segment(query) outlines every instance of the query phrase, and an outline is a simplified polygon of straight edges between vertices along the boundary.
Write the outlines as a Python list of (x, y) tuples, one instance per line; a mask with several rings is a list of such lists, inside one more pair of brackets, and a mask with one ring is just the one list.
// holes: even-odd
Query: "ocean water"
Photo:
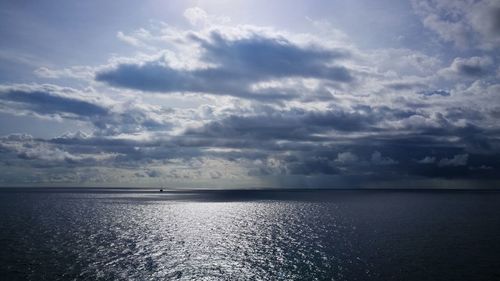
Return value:
[(0, 280), (419, 280), (500, 280), (500, 192), (492, 191), (282, 191), (159, 192), (155, 190), (110, 189), (0, 189)]

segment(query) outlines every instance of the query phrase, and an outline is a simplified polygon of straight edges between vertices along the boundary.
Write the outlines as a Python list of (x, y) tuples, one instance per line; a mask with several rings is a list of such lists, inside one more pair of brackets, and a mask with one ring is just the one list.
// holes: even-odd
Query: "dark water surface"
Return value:
[(293, 191), (164, 192), (124, 189), (93, 190), (59, 189), (0, 189), (0, 280), (419, 280), (500, 280), (500, 192), (488, 191)]

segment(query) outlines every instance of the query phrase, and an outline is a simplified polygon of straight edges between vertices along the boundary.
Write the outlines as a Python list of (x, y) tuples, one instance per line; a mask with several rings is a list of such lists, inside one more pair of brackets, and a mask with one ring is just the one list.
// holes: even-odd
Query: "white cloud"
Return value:
[(34, 73), (38, 76), (44, 78), (56, 79), (63, 78), (72, 78), (85, 80), (89, 81), (93, 79), (94, 73), (93, 74), (94, 68), (87, 66), (74, 66), (69, 68), (57, 69), (51, 69), (46, 67), (42, 67), (35, 69)]
[(207, 12), (202, 9), (198, 7), (192, 7), (187, 9), (186, 9), (183, 14), (184, 17), (188, 20), (190, 24), (195, 26), (198, 25), (204, 26), (208, 25), (219, 24), (226, 24), (230, 22), (230, 18), (226, 17), (217, 16), (213, 15), (209, 15)]
[(125, 35), (122, 31), (119, 31), (117, 34), (117, 38), (133, 46), (138, 47), (142, 46), (144, 44), (141, 42), (136, 38), (132, 36)]

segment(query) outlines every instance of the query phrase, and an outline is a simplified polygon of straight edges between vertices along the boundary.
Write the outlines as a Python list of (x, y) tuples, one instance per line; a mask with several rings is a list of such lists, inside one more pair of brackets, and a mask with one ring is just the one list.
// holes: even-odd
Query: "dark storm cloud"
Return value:
[(103, 70), (96, 74), (95, 79), (115, 86), (155, 92), (200, 92), (218, 95), (228, 95), (237, 97), (261, 100), (286, 99), (294, 98), (293, 92), (265, 91), (251, 90), (250, 86), (254, 83), (277, 78), (292, 77), (315, 78), (338, 82), (349, 82), (354, 79), (348, 69), (341, 66), (328, 66), (327, 63), (331, 63), (336, 59), (347, 57), (345, 52), (334, 50), (328, 50), (312, 46), (307, 48), (298, 46), (283, 38), (273, 38), (254, 35), (247, 38), (231, 40), (214, 31), (208, 40), (192, 35), (192, 39), (199, 43), (203, 52), (201, 60), (206, 63), (214, 64), (214, 67), (202, 68), (191, 70), (175, 69), (162, 61), (151, 61), (140, 64), (128, 63), (119, 64), (111, 69)]

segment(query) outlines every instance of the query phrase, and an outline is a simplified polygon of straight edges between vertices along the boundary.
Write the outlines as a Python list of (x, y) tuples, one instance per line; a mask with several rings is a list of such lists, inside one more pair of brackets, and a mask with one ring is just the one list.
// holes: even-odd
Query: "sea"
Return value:
[(8, 188), (1, 188), (0, 193), (0, 280), (385, 280), (500, 280), (500, 191), (473, 190), (253, 190), (169, 191), (161, 192), (157, 189)]

